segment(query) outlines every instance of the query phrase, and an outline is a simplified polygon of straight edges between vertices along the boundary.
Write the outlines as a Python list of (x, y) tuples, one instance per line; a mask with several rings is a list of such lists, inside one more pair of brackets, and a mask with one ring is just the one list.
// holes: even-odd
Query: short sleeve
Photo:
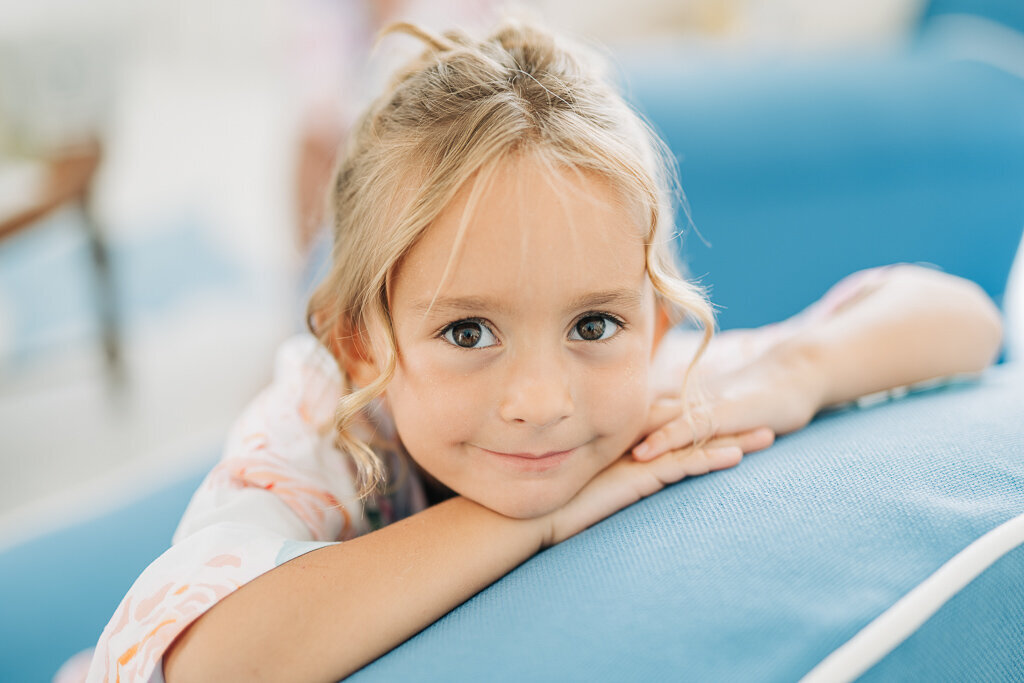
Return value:
[[(154, 561), (134, 583), (100, 637), (89, 671), (88, 681), (162, 681), (162, 657), (175, 638), (206, 610), (249, 581), (301, 554), (363, 534), (375, 527), (381, 507), (374, 498), (365, 506), (357, 498), (353, 464), (334, 445), (333, 417), (342, 385), (334, 360), (314, 337), (306, 335), (288, 340), (278, 353), (272, 384), (255, 398), (232, 428), (223, 455), (193, 497), (176, 532), (172, 547)], [(418, 481), (410, 478), (399, 507), (409, 513), (425, 507), (425, 499)]]
[(192, 500), (174, 536), (176, 543), (198, 530), (222, 522), (239, 522), (255, 525), (288, 538), (324, 541), (344, 540), (368, 531), (355, 490), (355, 473), (352, 461), (334, 446), (334, 412), (341, 393), (341, 379), (333, 359), (312, 336), (304, 335), (287, 341), (277, 354), (273, 383), (256, 397), (231, 429), (221, 462), (209, 473)]

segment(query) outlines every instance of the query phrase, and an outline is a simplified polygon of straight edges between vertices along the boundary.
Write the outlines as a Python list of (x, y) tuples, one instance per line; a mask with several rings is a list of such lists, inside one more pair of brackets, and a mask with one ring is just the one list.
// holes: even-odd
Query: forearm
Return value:
[(167, 653), (165, 672), (168, 681), (229, 680), (336, 680), (342, 678), (396, 646), (519, 565), (540, 549), (546, 530), (538, 520), (515, 520), (501, 515), (464, 498), (456, 497), (367, 535), (305, 554), (271, 571), (237, 590), (194, 623)]
[(817, 396), (819, 407), (840, 403), (882, 390), (958, 373), (978, 372), (990, 364), (997, 355), (1002, 339), (1001, 319), (997, 308), (978, 286), (968, 281), (924, 268), (899, 265), (887, 271), (881, 284), (834, 312), (801, 327), (792, 338), (783, 343), (783, 354), (805, 375)]

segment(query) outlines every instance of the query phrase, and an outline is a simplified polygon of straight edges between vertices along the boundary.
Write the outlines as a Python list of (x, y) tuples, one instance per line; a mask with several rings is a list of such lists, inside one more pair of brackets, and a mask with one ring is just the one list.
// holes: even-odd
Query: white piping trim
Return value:
[(925, 580), (870, 623), (843, 645), (829, 655), (801, 679), (801, 683), (841, 682), (852, 681), (892, 651), (914, 632), (949, 600), (975, 578), (1004, 555), (1024, 543), (1024, 513), (993, 529), (967, 546)]

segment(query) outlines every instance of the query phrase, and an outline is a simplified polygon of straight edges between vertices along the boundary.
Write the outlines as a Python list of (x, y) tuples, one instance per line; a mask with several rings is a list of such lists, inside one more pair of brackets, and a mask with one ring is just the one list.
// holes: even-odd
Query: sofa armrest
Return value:
[[(421, 633), (351, 677), (351, 681), (552, 680), (797, 680), (979, 537), (1024, 512), (1024, 432), (1019, 413), (1024, 401), (1024, 366), (1009, 364), (990, 370), (980, 382), (911, 395), (884, 405), (826, 415), (731, 469), (680, 482), (531, 559)], [(1024, 611), (1024, 547), (1016, 547), (986, 569), (901, 644), (893, 633), (886, 654), (865, 676), (865, 680), (1008, 680), (1021, 675), (1019, 640)]]

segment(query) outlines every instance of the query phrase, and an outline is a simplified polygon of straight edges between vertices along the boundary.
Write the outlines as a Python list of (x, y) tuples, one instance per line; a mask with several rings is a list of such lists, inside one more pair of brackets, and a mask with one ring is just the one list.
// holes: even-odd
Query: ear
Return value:
[(654, 331), (654, 340), (652, 350), (652, 355), (656, 353), (664, 337), (668, 331), (673, 326), (669, 313), (664, 304), (663, 305), (660, 301), (656, 303)]
[(366, 338), (365, 331), (360, 329), (345, 329), (340, 325), (336, 328), (331, 351), (335, 354), (342, 369), (355, 385), (364, 387), (371, 383), (379, 376), (380, 372)]

